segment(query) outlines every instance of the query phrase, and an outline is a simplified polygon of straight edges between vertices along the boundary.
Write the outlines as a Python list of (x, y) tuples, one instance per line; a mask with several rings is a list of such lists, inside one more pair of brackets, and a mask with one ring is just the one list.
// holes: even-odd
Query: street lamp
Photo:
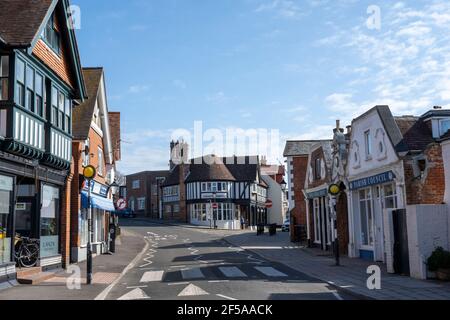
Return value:
[(330, 207), (332, 210), (332, 218), (334, 222), (333, 230), (334, 234), (334, 240), (335, 258), (336, 266), (340, 266), (339, 239), (337, 229), (337, 208), (336, 206), (337, 198), (343, 190), (342, 185), (343, 184), (336, 183), (331, 185), (330, 184), (328, 191), (331, 197), (331, 203)]
[(91, 193), (91, 181), (95, 178), (96, 174), (96, 170), (94, 166), (88, 164), (83, 170), (83, 177), (87, 180), (88, 184), (88, 231), (87, 254), (87, 283), (89, 286), (92, 282), (92, 246), (91, 241), (93, 233), (92, 226), (92, 216)]

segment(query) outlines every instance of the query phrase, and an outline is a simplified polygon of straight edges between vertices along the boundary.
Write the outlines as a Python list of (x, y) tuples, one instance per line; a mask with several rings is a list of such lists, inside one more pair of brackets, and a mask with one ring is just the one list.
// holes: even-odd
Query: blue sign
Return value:
[(308, 199), (312, 199), (326, 197), (328, 194), (328, 190), (326, 189), (324, 189), (319, 191), (308, 193), (307, 192), (307, 197)]
[(106, 186), (99, 183), (95, 181), (90, 181), (86, 180), (84, 190), (87, 191), (88, 191), (89, 185), (90, 183), (90, 188), (92, 193), (99, 195), (106, 198), (108, 195), (109, 188)]
[(364, 188), (369, 187), (375, 185), (382, 184), (394, 181), (395, 177), (395, 174), (391, 171), (380, 174), (355, 181), (350, 182), (350, 190), (355, 190)]

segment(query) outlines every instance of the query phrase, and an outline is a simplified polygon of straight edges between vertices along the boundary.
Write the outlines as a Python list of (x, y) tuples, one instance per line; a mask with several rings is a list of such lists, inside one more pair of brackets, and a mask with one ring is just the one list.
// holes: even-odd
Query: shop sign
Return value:
[[(99, 195), (106, 198), (107, 197), (109, 188), (106, 186), (94, 181), (91, 181), (90, 184), (91, 188), (91, 192), (95, 194)], [(89, 181), (85, 181), (84, 188), (85, 191), (88, 191)]]
[(13, 178), (9, 177), (3, 176), (0, 175), (0, 190), (7, 191), (13, 191)]
[(350, 183), (350, 190), (355, 190), (372, 186), (386, 183), (394, 181), (395, 177), (396, 179), (395, 174), (391, 171), (380, 174), (351, 182)]
[(307, 193), (307, 198), (310, 199), (320, 198), (328, 196), (328, 191), (327, 189), (323, 189), (323, 190)]
[[(214, 194), (212, 193), (203, 193), (201, 196), (202, 199), (212, 199), (214, 198)], [(215, 196), (215, 198), (219, 199), (223, 199), (227, 198), (227, 193), (216, 193)]]
[(40, 238), (40, 254), (41, 258), (50, 257), (58, 255), (58, 244), (59, 236), (44, 236)]

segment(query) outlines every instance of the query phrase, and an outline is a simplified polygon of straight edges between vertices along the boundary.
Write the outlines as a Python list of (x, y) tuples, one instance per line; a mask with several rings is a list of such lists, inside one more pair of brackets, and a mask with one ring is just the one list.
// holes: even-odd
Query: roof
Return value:
[[(186, 173), (188, 173), (185, 180), (185, 183), (201, 181), (239, 181), (252, 182), (257, 180), (259, 167), (259, 160), (257, 156), (234, 157), (226, 157), (224, 158), (211, 155), (200, 158), (192, 159), (189, 164), (184, 164)], [(164, 185), (167, 186), (175, 185), (179, 184), (180, 164), (174, 167)], [(267, 186), (265, 182), (260, 179), (260, 185)]]
[(88, 136), (97, 99), (99, 91), (100, 86), (100, 82), (103, 74), (103, 68), (83, 68), (83, 74), (88, 94), (88, 98), (82, 103), (78, 106), (73, 109), (73, 135), (75, 140), (86, 140)]
[(4, 44), (9, 46), (28, 47), (30, 46), (38, 33), (41, 26), (52, 5), (53, 0), (0, 0), (0, 36), (1, 40)]
[(403, 136), (403, 142), (406, 147), (408, 151), (424, 151), (429, 144), (434, 142), (430, 128), (428, 127), (423, 118), (413, 117), (407, 116), (405, 117), (396, 117), (395, 120)]
[(291, 141), (287, 141), (283, 155), (284, 157), (308, 155), (310, 152), (310, 148), (314, 145), (324, 140), (293, 140)]
[(333, 140), (323, 140), (325, 141), (321, 141), (313, 146), (314, 148), (317, 144), (318, 145), (322, 148), (322, 150), (324, 157), (325, 162), (328, 168), (329, 168), (332, 166), (333, 158)]

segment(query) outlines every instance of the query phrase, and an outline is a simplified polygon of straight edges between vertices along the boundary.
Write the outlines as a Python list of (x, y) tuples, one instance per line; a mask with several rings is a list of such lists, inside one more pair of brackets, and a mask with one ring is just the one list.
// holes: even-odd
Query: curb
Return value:
[[(305, 274), (310, 277), (313, 278), (317, 279), (326, 283), (337, 290), (346, 293), (355, 297), (361, 300), (374, 300), (372, 301), (378, 300), (372, 297), (363, 294), (357, 293), (351, 290), (346, 288), (342, 288), (339, 286), (329, 282), (329, 281), (320, 278), (315, 275), (311, 275), (310, 272), (297, 270), (298, 271)], [(262, 254), (259, 253), (254, 250), (249, 249), (245, 249), (229, 241), (224, 237), (223, 236), (222, 240), (231, 245), (239, 248), (246, 251), (249, 251), (263, 259), (267, 260), (271, 262), (280, 263), (292, 269), (294, 269), (284, 263), (271, 258), (266, 257)]]

